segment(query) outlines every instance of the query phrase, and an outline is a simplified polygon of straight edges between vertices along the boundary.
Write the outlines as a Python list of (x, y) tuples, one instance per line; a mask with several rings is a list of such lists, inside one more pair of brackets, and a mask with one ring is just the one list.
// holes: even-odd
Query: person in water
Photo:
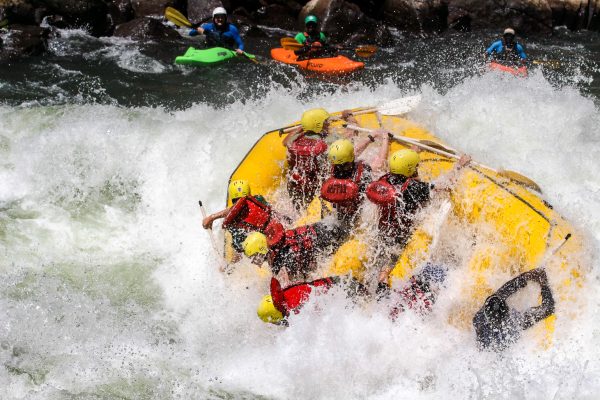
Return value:
[(300, 49), (293, 52), (298, 56), (297, 60), (302, 60), (321, 57), (331, 52), (326, 35), (318, 29), (318, 18), (313, 15), (308, 15), (305, 19), (305, 31), (299, 33), (295, 36), (295, 40), (304, 46)]
[[(283, 141), (283, 145), (287, 148), (287, 190), (296, 210), (300, 211), (306, 208), (313, 199), (321, 185), (327, 165), (326, 155), (329, 140), (337, 138), (330, 131), (330, 120), (331, 116), (323, 107), (305, 111), (302, 115), (300, 127), (296, 130), (289, 133)], [(357, 123), (351, 112), (344, 110), (341, 115), (342, 119), (350, 123)]]
[[(537, 268), (522, 274), (506, 283), (496, 292), (487, 298), (483, 306), (475, 315), (473, 319), (473, 324), (476, 334), (476, 339), (480, 348), (498, 351), (502, 351), (519, 339), (522, 331), (526, 330), (554, 313), (555, 304), (551, 289), (549, 285), (546, 272), (543, 268)], [(541, 305), (529, 309), (523, 312), (510, 308), (507, 303), (507, 299), (521, 289), (527, 286), (529, 281), (537, 282), (541, 288)]]
[(227, 11), (222, 7), (216, 7), (213, 12), (213, 23), (205, 23), (196, 28), (192, 28), (189, 33), (190, 36), (195, 36), (199, 34), (204, 34), (206, 37), (206, 43), (207, 47), (224, 47), (233, 50), (239, 55), (244, 54), (244, 44), (239, 34), (237, 27), (227, 21)]
[(228, 190), (229, 197), (232, 202), (232, 206), (216, 213), (210, 215), (203, 219), (203, 227), (206, 229), (212, 229), (213, 222), (218, 219), (224, 218), (223, 228), (229, 231), (232, 235), (232, 244), (237, 253), (243, 253), (243, 243), (249, 232), (257, 231), (261, 232), (272, 231), (283, 231), (283, 226), (279, 221), (281, 217), (274, 212), (269, 204), (262, 195), (252, 195), (249, 183), (245, 180), (235, 180), (230, 183)]
[(375, 260), (374, 265), (375, 269), (380, 271), (378, 279), (379, 291), (386, 291), (388, 278), (405, 246), (412, 234), (415, 214), (430, 201), (432, 190), (448, 190), (453, 186), (458, 175), (458, 171), (470, 162), (470, 156), (463, 155), (455, 164), (455, 168), (445, 176), (438, 178), (435, 184), (419, 181), (418, 174), (419, 154), (410, 148), (396, 151), (390, 155), (388, 162), (389, 172), (368, 186), (366, 193), (368, 199), (377, 205), (379, 214), (377, 242), (373, 256)]
[(275, 230), (267, 230), (264, 234), (260, 232), (251, 232), (243, 242), (243, 249), (246, 256), (250, 258), (253, 264), (260, 266), (267, 261), (274, 276), (286, 287), (295, 282), (306, 282), (309, 274), (316, 270), (317, 264), (317, 256), (322, 255), (329, 255), (342, 243), (344, 232), (340, 224), (335, 221), (321, 221), (311, 225), (308, 225), (285, 231)]
[(322, 278), (308, 282), (303, 282), (284, 288), (276, 278), (271, 278), (270, 290), (270, 294), (263, 297), (257, 311), (259, 318), (265, 322), (281, 325), (287, 325), (287, 319), (292, 313), (298, 314), (303, 306), (313, 295), (327, 293), (328, 290), (335, 286), (344, 286), (347, 296), (353, 298), (366, 295), (366, 290), (357, 280), (351, 279), (347, 279), (337, 276)]
[(527, 59), (523, 46), (515, 40), (515, 31), (511, 27), (504, 30), (503, 38), (494, 42), (486, 49), (485, 56), (486, 61), (493, 60), (491, 61), (496, 61), (502, 64), (517, 65), (526, 63)]
[(369, 164), (361, 160), (356, 160), (370, 144), (375, 142), (376, 138), (387, 133), (380, 131), (376, 131), (371, 135), (357, 142), (356, 147), (349, 139), (340, 139), (329, 145), (328, 158), (331, 165), (330, 176), (326, 179), (321, 187), (321, 198), (331, 203), (336, 211), (337, 217), (343, 224), (348, 234), (356, 220), (361, 206), (364, 200), (367, 187), (372, 181), (372, 170), (382, 164), (379, 159), (384, 159), (388, 149), (384, 147), (382, 153)]

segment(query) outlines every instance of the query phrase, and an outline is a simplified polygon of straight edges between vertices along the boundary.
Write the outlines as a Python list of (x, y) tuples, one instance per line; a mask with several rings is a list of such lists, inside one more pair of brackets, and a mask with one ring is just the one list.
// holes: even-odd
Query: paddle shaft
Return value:
[[(219, 269), (221, 272), (225, 272), (227, 268), (227, 265), (224, 259), (218, 250), (218, 246), (212, 228), (207, 230), (208, 231), (213, 249), (217, 257), (219, 264)], [(207, 218), (207, 214), (202, 202), (203, 201), (199, 201), (199, 205), (203, 218)]]

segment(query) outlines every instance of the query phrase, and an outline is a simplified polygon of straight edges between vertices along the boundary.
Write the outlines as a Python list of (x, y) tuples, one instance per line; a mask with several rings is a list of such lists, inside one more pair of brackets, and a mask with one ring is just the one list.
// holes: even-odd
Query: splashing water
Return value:
[[(407, 94), (390, 81), (371, 88), (360, 85), (299, 101), (276, 85), (260, 99), (235, 102), (221, 109), (199, 104), (184, 111), (169, 112), (161, 108), (125, 108), (112, 105), (72, 105), (41, 107), (0, 106), (0, 319), (0, 398), (57, 399), (84, 398), (369, 398), (382, 399), (487, 398), (502, 399), (593, 398), (599, 391), (600, 355), (595, 345), (600, 331), (596, 269), (591, 270), (580, 295), (587, 303), (576, 319), (558, 319), (555, 345), (545, 352), (525, 337), (503, 355), (477, 352), (473, 333), (450, 326), (443, 315), (452, 300), (443, 294), (433, 314), (423, 319), (409, 312), (394, 323), (374, 305), (349, 309), (342, 295), (324, 296), (293, 318), (289, 329), (266, 325), (256, 318), (255, 306), (268, 288), (253, 272), (226, 278), (218, 273), (206, 233), (201, 228), (197, 200), (202, 198), (209, 210), (222, 209), (228, 176), (260, 134), (297, 120), (303, 109), (316, 105), (335, 110), (378, 103)], [(570, 87), (556, 89), (540, 73), (523, 80), (491, 74), (466, 79), (443, 95), (427, 85), (420, 88), (425, 100), (410, 116), (458, 148), (495, 167), (511, 168), (537, 180), (556, 209), (587, 233), (589, 254), (595, 266), (600, 235), (600, 179), (596, 173), (600, 151), (600, 111), (593, 101)], [(450, 275), (448, 286), (463, 279), (459, 272)]]

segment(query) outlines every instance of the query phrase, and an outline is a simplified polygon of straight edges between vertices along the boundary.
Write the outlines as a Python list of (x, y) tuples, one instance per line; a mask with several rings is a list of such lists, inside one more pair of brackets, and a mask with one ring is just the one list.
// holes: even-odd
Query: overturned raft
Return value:
[[(512, 180), (509, 175), (487, 168), (471, 166), (464, 170), (450, 196), (452, 219), (467, 228), (469, 245), (463, 258), (468, 278), (461, 282), (461, 298), (448, 318), (453, 325), (470, 329), (472, 317), (486, 298), (507, 280), (521, 273), (545, 264), (559, 312), (577, 308), (560, 306), (563, 302), (575, 303), (584, 278), (582, 236), (543, 199), (541, 194), (523, 184), (522, 180)], [(286, 150), (282, 143), (285, 134), (283, 129), (265, 133), (250, 150), (232, 174), (230, 180), (246, 179), (251, 182), (254, 194), (262, 194), (270, 201), (275, 200), (277, 188), (285, 184), (285, 167)], [(381, 116), (372, 111), (356, 117), (361, 127), (375, 129), (383, 127), (397, 135), (441, 145), (448, 149), (447, 145), (428, 131), (400, 116)], [(406, 280), (427, 257), (433, 238), (425, 226), (417, 228), (392, 272), (390, 281)], [(338, 249), (325, 274), (339, 275), (351, 272), (359, 277), (364, 271), (366, 244), (358, 238), (352, 238)], [(423, 150), (418, 172), (421, 180), (430, 181), (450, 170), (456, 159)], [(551, 342), (556, 317), (552, 316), (533, 329), (542, 342), (547, 345)], [(297, 225), (317, 221), (321, 215), (321, 204), (317, 198)], [(546, 256), (562, 242), (569, 232), (571, 239), (551, 257)], [(390, 145), (390, 152), (405, 148), (402, 144), (395, 142)], [(226, 234), (226, 253), (232, 255), (230, 240)], [(333, 122), (332, 127), (340, 126), (341, 122)], [(232, 203), (227, 199), (228, 207)]]

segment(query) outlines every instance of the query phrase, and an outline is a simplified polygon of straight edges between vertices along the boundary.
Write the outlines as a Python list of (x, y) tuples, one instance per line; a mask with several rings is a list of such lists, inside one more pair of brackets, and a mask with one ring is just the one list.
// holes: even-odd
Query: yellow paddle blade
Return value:
[(289, 38), (285, 37), (287, 38), (282, 38), (280, 39), (280, 43), (283, 48), (287, 50), (298, 50), (302, 48), (303, 46), (302, 44), (298, 42), (293, 38)]
[(499, 170), (498, 173), (502, 176), (507, 178), (519, 184), (537, 191), (537, 192), (542, 193), (541, 187), (535, 182), (529, 178), (521, 174), (514, 171), (506, 170)]
[(369, 45), (362, 45), (364, 46), (359, 46), (355, 49), (355, 53), (360, 57), (367, 58), (371, 57), (375, 54), (378, 49), (377, 46)]
[(191, 27), (192, 25), (191, 23), (182, 13), (175, 9), (171, 7), (167, 7), (165, 10), (165, 17), (171, 22), (180, 27)]

